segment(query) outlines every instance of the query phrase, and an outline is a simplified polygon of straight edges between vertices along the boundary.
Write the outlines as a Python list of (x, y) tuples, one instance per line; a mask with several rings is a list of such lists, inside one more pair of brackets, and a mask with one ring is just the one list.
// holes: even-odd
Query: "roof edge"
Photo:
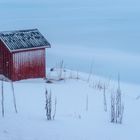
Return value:
[(9, 47), (8, 47), (4, 40), (0, 37), (0, 39), (2, 42), (11, 53), (11, 51)]
[(2, 31), (0, 31), (0, 33), (13, 32), (18, 32), (29, 31), (38, 30), (39, 32), (38, 28), (34, 28), (30, 29), (29, 28), (27, 29), (23, 29), (19, 30), (21, 29), (14, 30)]
[(32, 48), (19, 49), (14, 50), (10, 50), (10, 52), (14, 53), (23, 51), (27, 51), (40, 49), (47, 48), (51, 48), (51, 45), (46, 45), (48, 46), (44, 46)]

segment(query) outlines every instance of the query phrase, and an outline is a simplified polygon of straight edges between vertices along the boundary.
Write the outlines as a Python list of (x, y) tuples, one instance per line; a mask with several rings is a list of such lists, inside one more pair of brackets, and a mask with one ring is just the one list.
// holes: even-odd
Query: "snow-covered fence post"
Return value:
[(1, 92), (2, 98), (1, 102), (2, 108), (2, 115), (4, 118), (4, 98), (3, 85), (3, 80), (2, 78), (1, 85)]
[(16, 114), (17, 112), (18, 114), (16, 103), (16, 99), (15, 95), (13, 82), (11, 80), (11, 84), (13, 96), (13, 101)]
[(118, 73), (118, 87), (117, 91), (116, 95), (117, 93), (116, 98), (116, 123), (120, 123), (121, 125), (122, 122), (124, 109), (124, 105), (122, 103), (122, 93), (120, 87), (120, 76)]
[(58, 77), (60, 81), (62, 78), (63, 70), (63, 66), (64, 64), (63, 59), (60, 63), (59, 70), (59, 72)]
[(104, 111), (107, 112), (107, 107), (106, 94), (106, 88), (104, 83), (103, 93), (104, 99)]
[(115, 95), (112, 91), (111, 96), (111, 122), (114, 123), (116, 118), (115, 109)]
[(120, 120), (120, 124), (122, 124), (123, 117), (124, 109), (124, 104), (122, 104), (121, 109), (121, 113)]
[(118, 88), (117, 90), (116, 97), (116, 123), (118, 123), (120, 119), (121, 111), (121, 92)]

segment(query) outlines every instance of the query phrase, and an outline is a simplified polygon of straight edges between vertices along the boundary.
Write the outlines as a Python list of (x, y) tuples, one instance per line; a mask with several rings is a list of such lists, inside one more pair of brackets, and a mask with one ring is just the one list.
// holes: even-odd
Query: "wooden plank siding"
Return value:
[(4, 46), (3, 42), (0, 41), (0, 74), (2, 74), (9, 78), (10, 79), (11, 79), (12, 71), (12, 55), (8, 49), (9, 48), (5, 47), (5, 44)]
[(14, 52), (12, 53), (13, 57), (13, 69), (12, 80), (14, 81), (23, 79), (34, 78), (44, 78), (46, 77), (45, 58), (45, 48), (41, 48), (43, 49), (29, 50), (18, 52)]

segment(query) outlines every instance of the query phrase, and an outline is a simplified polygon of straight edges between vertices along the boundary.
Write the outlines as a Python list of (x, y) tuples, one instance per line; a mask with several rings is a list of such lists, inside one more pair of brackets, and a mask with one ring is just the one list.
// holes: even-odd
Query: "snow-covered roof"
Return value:
[(50, 47), (50, 43), (46, 40), (44, 36), (40, 33), (38, 29), (30, 29), (28, 30), (24, 30), (12, 31), (8, 31), (0, 32), (0, 37), (1, 41), (5, 44), (10, 51), (12, 51), (24, 49), (30, 49), (34, 48), (34, 49), (36, 48), (45, 47), (49, 48)]

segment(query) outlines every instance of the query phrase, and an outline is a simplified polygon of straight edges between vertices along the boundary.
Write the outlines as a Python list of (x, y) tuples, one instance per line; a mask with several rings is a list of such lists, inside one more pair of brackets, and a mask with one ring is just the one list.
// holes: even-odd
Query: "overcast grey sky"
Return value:
[(119, 49), (126, 51), (133, 52), (137, 53), (140, 49), (139, 45), (140, 31), (140, 2), (137, 0), (115, 0), (117, 1), (109, 0), (57, 0), (53, 1), (43, 0), (26, 0), (22, 1), (16, 0), (0, 0), (0, 18), (1, 16), (0, 30), (6, 30), (8, 29), (37, 27), (41, 29), (44, 33), (49, 35), (50, 40), (56, 43), (70, 43), (86, 45), (91, 46), (95, 46), (99, 48), (104, 47)]

